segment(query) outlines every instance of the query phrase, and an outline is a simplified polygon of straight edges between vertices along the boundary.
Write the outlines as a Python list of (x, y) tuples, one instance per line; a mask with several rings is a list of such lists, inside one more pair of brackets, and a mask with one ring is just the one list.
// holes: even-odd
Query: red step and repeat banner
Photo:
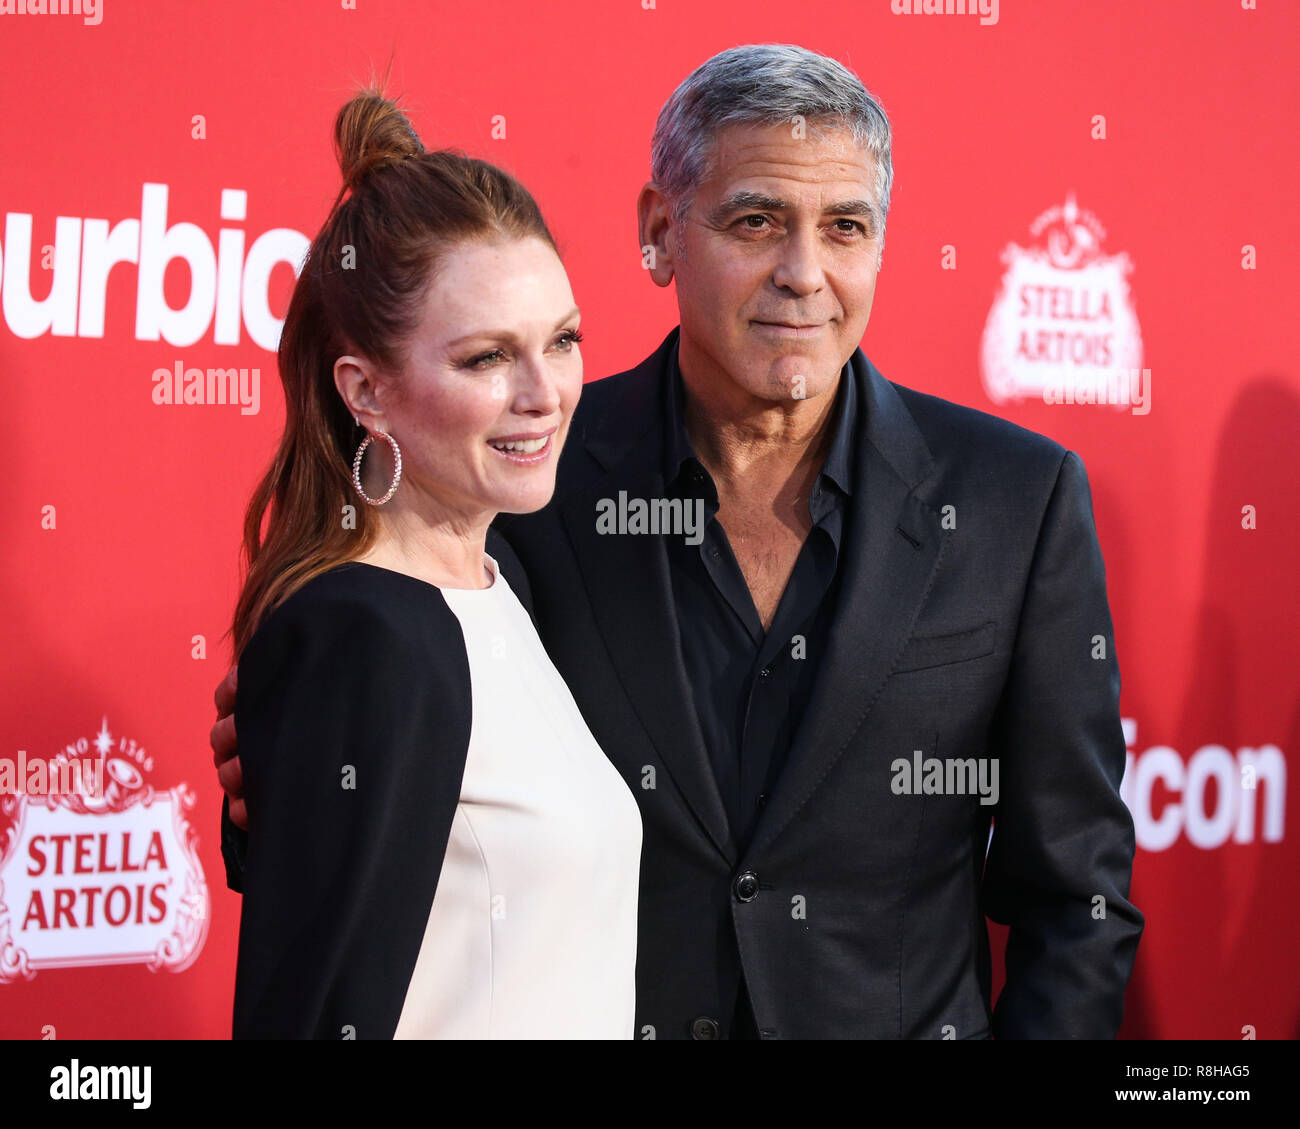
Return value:
[[(1147, 916), (1122, 1035), (1132, 1038), (1295, 1038), (1300, 1031), (1294, 758), (1300, 751), (1297, 448), (1300, 444), (1300, 217), (1293, 180), (1300, 163), (1300, 6), (1287, 0), (1005, 0), (972, 4), (918, 0), (606, 0), (502, 0), (476, 5), (389, 0), (0, 1), (0, 368), (7, 425), (0, 509), (0, 671), (0, 1037), (225, 1037), (229, 1032), (240, 900), (226, 889), (219, 849), (219, 793), (207, 745), (213, 690), (227, 668), (242, 510), (284, 418), (273, 351), (297, 265), (339, 188), (330, 137), (334, 113), (361, 80), (387, 64), (427, 147), (455, 146), (509, 168), (533, 190), (557, 237), (583, 311), (588, 380), (633, 366), (675, 325), (675, 303), (642, 270), (633, 212), (660, 103), (708, 55), (745, 41), (794, 42), (839, 58), (881, 99), (895, 126), (896, 184), (880, 283), (864, 349), (889, 379), (1012, 419), (1081, 453), (1090, 474), (1115, 623), (1129, 761), (1123, 789), (1137, 826), (1134, 900)], [(104, 775), (101, 792), (75, 778), (21, 791), (55, 759)], [(238, 370), (238, 395), (210, 404), (194, 370)]]

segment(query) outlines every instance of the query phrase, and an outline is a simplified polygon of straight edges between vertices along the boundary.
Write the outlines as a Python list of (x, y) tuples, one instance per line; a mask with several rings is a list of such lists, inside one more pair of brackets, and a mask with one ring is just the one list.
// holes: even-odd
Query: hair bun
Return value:
[(346, 189), (354, 192), (373, 171), (426, 152), (419, 137), (398, 105), (376, 89), (369, 89), (358, 94), (341, 108), (335, 123), (335, 140), (337, 157)]

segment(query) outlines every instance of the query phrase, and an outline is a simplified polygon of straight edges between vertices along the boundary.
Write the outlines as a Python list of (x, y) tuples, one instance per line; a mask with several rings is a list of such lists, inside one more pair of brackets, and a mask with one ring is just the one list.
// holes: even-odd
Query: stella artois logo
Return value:
[(207, 936), (210, 900), (197, 851), (197, 836), (188, 819), (195, 806), (195, 794), (183, 783), (163, 792), (149, 782), (154, 760), (132, 739), (112, 736), (105, 718), (95, 738), (79, 738), (49, 758), (29, 757), (26, 752), (0, 759), (0, 983), (33, 977), (41, 969), (104, 964), (144, 963), (152, 970), (182, 971), (195, 960)]
[(1110, 404), (1144, 414), (1148, 407), (1149, 371), (1142, 373), (1142, 338), (1127, 278), (1133, 268), (1127, 254), (1104, 254), (1105, 231), (1093, 213), (1080, 209), (1071, 194), (1062, 205), (1055, 205), (1037, 218), (1029, 229), (1036, 242), (1029, 248), (1010, 243), (1001, 255), (1006, 270), (985, 327), (981, 352), (982, 383), (988, 396), (995, 403), (1038, 398), (1048, 403)]

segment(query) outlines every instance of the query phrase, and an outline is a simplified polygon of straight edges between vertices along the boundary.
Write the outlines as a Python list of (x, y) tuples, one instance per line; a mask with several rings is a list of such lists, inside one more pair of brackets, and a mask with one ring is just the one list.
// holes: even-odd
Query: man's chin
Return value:
[(747, 370), (748, 374), (764, 374), (761, 386), (748, 377), (746, 383), (752, 395), (774, 401), (816, 398), (832, 386), (842, 367), (835, 359), (824, 357), (824, 350), (808, 351), (783, 351), (777, 354), (761, 353), (754, 356), (751, 366)]

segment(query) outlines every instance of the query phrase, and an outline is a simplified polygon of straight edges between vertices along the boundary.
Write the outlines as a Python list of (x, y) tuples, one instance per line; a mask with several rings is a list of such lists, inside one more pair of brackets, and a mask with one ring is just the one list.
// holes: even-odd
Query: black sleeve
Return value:
[[(1119, 793), (1126, 752), (1119, 711), (1120, 677), (1106, 592), (1104, 564), (1097, 537), (1085, 467), (1076, 454), (1066, 452), (1046, 511), (1032, 564), (1006, 686), (994, 727), (994, 745), (1001, 762), (1001, 794), (983, 880), (987, 916), (1010, 927), (1006, 952), (1006, 983), (994, 1009), (993, 1031), (995, 1038), (1114, 1038), (1122, 1021), (1124, 996), (1145, 919), (1128, 899), (1135, 842), (1133, 820)], [(1106, 641), (1104, 658), (1093, 641), (1098, 635)]]
[(305, 589), (270, 616), (241, 655), (235, 714), (250, 825), (243, 875), (244, 896), (238, 951), (233, 1030), (235, 1038), (392, 1038), (425, 929), (459, 796), (472, 717), (468, 664), (458, 622), (438, 595), (416, 608), (357, 598), (300, 599)]
[(228, 888), (238, 893), (243, 893), (243, 875), (244, 861), (247, 850), (247, 832), (233, 824), (229, 815), (229, 795), (223, 794), (221, 817), (221, 852), (225, 867), (226, 880)]
[[(248, 832), (232, 823), (229, 814), (229, 797), (223, 794), (220, 833), (220, 843), (227, 885), (230, 890), (243, 894), (243, 875), (248, 843)], [(494, 525), (489, 528), (486, 550), (498, 562), (507, 581), (536, 626), (530, 586), (523, 566), (501, 530)], [(235, 738), (239, 740), (238, 725)], [(504, 518), (512, 515), (500, 515)]]

